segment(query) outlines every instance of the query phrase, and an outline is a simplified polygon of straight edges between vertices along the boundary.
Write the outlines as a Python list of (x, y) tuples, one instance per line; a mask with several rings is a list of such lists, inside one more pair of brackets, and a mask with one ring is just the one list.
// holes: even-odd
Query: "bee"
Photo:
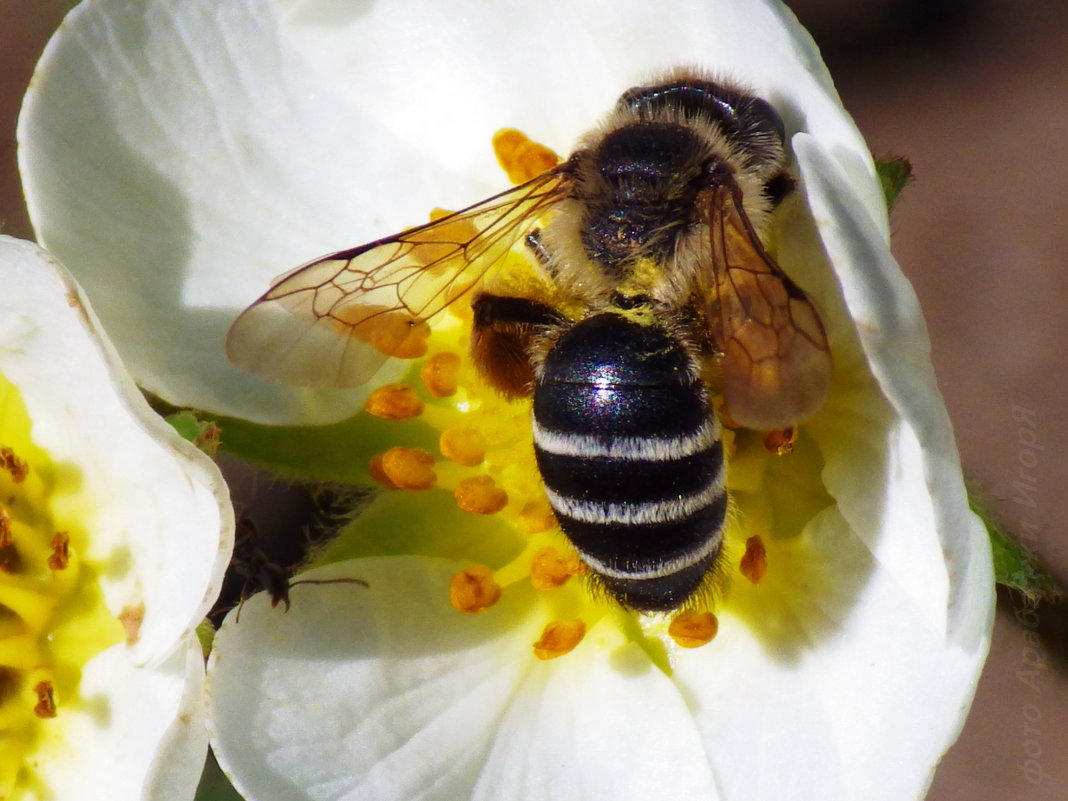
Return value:
[[(534, 179), (430, 223), (313, 261), (283, 276), (238, 318), (228, 336), (228, 354), (237, 366), (299, 385), (345, 387), (368, 381), (389, 356), (415, 354), (431, 320), (452, 303), (469, 303), (473, 312), (471, 352), (481, 375), (506, 398), (531, 398), (534, 452), (544, 488), (559, 524), (598, 583), (622, 605), (642, 612), (675, 610), (697, 594), (721, 555), (728, 502), (721, 424), (712, 402), (719, 396), (733, 424), (765, 431), (790, 427), (816, 413), (830, 389), (831, 359), (825, 330), (813, 303), (768, 254), (761, 237), (776, 206), (792, 191), (783, 119), (767, 101), (700, 73), (682, 70), (625, 92), (603, 122), (583, 139), (570, 157)], [(505, 256), (525, 243), (537, 282), (508, 281)]]

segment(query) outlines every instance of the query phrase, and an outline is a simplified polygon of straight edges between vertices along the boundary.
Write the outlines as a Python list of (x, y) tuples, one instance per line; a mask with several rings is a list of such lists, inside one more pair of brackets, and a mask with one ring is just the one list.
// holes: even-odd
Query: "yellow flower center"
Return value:
[[(533, 654), (539, 659), (553, 659), (569, 652), (597, 632), (602, 644), (633, 638), (667, 670), (663, 644), (670, 641), (683, 648), (701, 647), (714, 639), (720, 624), (708, 593), (698, 595), (673, 615), (636, 615), (612, 601), (585, 577), (590, 573), (556, 523), (534, 460), (530, 400), (506, 401), (481, 377), (467, 348), (471, 327), (471, 306), (463, 299), (451, 305), (420, 338), (421, 360), (408, 382), (379, 388), (366, 401), (365, 412), (384, 421), (419, 421), (440, 431), (437, 452), (397, 445), (376, 455), (369, 465), (370, 474), (385, 490), (419, 492), (435, 488), (451, 491), (458, 509), (475, 516), (490, 516), (525, 536), (525, 543), (511, 560), (493, 570), (483, 564), (455, 574), (447, 601), (461, 614), (481, 614), (492, 608), (510, 588), (523, 584), (537, 590), (541, 608), (531, 631)], [(776, 564), (767, 552), (778, 524), (765, 488), (768, 465), (779, 459), (794, 459), (795, 445), (810, 454), (815, 451), (796, 428), (772, 432), (744, 432), (724, 428), (723, 439), (729, 465), (728, 488), (732, 490), (732, 507), (720, 561), (715, 571), (715, 604), (729, 610), (734, 585), (749, 587), (737, 617), (753, 615), (753, 595)], [(514, 131), (501, 131), (494, 141), (500, 163), (514, 182), (527, 181), (557, 163), (557, 156)], [(529, 272), (526, 253), (510, 253), (518, 277)], [(803, 509), (809, 515), (831, 501), (815, 490), (818, 500)], [(501, 272), (507, 281), (512, 269), (508, 264)], [(525, 278), (514, 281), (521, 289)]]
[(69, 465), (57, 465), (30, 439), (31, 421), (18, 390), (0, 375), (0, 798), (14, 798), (19, 790), (40, 788), (41, 780), (36, 770), (49, 743), (61, 739), (64, 714), (85, 704), (78, 691), (82, 666), (97, 653), (123, 639), (123, 626), (106, 610), (94, 570), (83, 560), (88, 534), (72, 511), (74, 471)]

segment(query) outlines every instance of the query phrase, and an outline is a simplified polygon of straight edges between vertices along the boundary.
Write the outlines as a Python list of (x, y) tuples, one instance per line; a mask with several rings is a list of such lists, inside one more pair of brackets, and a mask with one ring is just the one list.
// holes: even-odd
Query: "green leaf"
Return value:
[(892, 211), (903, 190), (914, 180), (911, 162), (905, 157), (886, 157), (876, 160), (876, 170), (883, 192), (888, 211)]

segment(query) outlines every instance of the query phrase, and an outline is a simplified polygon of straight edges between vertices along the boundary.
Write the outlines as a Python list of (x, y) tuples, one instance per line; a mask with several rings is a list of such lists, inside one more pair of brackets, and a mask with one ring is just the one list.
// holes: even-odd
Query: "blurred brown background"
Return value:
[[(820, 43), (842, 95), (876, 155), (906, 155), (917, 176), (893, 214), (894, 249), (925, 310), (933, 344), (933, 361), (955, 428), (966, 472), (1006, 529), (1025, 536), (1053, 575), (1068, 583), (1068, 458), (1068, 174), (1068, 5), (1046, 0), (795, 0), (790, 4)], [(927, 801), (1062, 801), (1068, 797), (1068, 615), (1063, 605), (1043, 605), (1036, 614), (1022, 613), (1020, 600), (1002, 594), (992, 652), (965, 733), (940, 767)], [(14, 129), (19, 101), (38, 53), (70, 3), (65, 0), (0, 0), (0, 232), (30, 238), (32, 233), (21, 201), (14, 152)], [(1025, 470), (1026, 491), (1014, 486)]]

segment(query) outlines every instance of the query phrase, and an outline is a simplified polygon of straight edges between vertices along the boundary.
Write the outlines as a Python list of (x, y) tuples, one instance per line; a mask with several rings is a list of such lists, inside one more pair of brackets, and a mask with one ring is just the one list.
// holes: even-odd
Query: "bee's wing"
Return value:
[(353, 387), (370, 379), (388, 357), (413, 358), (426, 352), (427, 321), (470, 291), (534, 225), (537, 219), (570, 192), (573, 173), (566, 162), (526, 183), (430, 223), (351, 249), (317, 259), (277, 278), (268, 291), (241, 314), (229, 330), (226, 346), (230, 360), (244, 370), (295, 385), (321, 387)]
[(701, 196), (702, 210), (709, 228), (712, 263), (711, 305), (708, 310), (711, 330), (722, 352), (720, 368), (727, 411), (731, 419), (744, 427), (766, 430), (788, 427), (809, 417), (819, 409), (830, 389), (831, 361), (825, 330), (812, 303), (765, 251), (744, 210), (740, 190), (732, 183), (709, 190)]

